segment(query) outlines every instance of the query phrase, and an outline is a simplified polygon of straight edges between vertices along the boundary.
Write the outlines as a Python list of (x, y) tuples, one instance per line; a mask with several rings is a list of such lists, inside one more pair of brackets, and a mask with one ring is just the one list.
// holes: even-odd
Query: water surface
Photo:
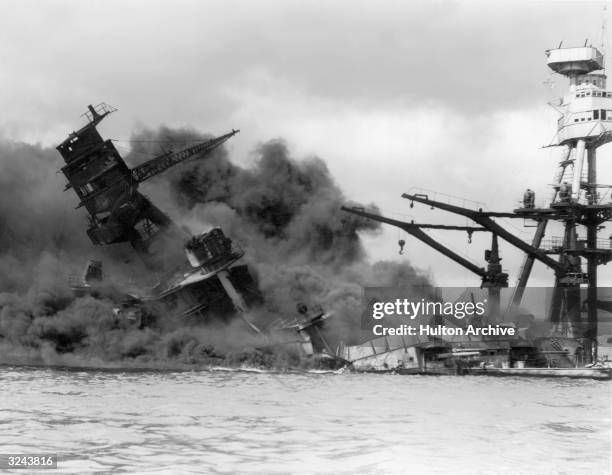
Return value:
[(612, 383), (589, 380), (406, 376), (363, 374), (273, 373), (225, 370), (182, 372), (76, 370), (6, 367), (0, 369), (0, 442), (2, 453), (59, 453), (58, 470), (40, 471), (48, 475), (55, 473), (334, 473), (497, 474), (610, 474)]

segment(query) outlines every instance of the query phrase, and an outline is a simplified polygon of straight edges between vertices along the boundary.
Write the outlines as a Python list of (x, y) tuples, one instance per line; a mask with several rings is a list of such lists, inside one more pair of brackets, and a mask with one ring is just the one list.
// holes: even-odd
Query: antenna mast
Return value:
[(604, 4), (602, 11), (602, 15), (601, 38), (601, 51), (603, 58), (603, 69), (604, 75), (606, 72), (606, 60), (605, 62), (606, 54), (607, 30), (607, 4)]

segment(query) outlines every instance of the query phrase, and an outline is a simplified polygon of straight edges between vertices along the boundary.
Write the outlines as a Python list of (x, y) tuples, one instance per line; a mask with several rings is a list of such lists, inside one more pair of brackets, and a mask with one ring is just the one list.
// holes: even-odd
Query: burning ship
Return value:
[[(475, 374), (497, 376), (554, 376), (603, 379), (612, 378), (608, 349), (599, 335), (598, 313), (612, 306), (598, 298), (597, 269), (612, 259), (612, 245), (598, 238), (598, 234), (612, 216), (612, 200), (597, 179), (597, 149), (612, 140), (612, 93), (607, 91), (602, 54), (597, 48), (586, 46), (575, 48), (559, 48), (547, 51), (549, 68), (570, 80), (569, 92), (552, 105), (560, 112), (554, 146), (563, 147), (565, 154), (560, 162), (550, 200), (540, 205), (531, 190), (526, 191), (518, 208), (507, 212), (495, 212), (462, 206), (438, 199), (428, 191), (401, 195), (413, 205), (421, 204), (472, 220), (473, 225), (426, 224), (396, 220), (351, 205), (341, 208), (346, 212), (396, 227), (436, 250), (479, 277), (489, 305), (485, 320), (461, 320), (451, 315), (434, 315), (421, 322), (428, 328), (445, 327), (454, 329), (450, 336), (432, 332), (425, 335), (384, 335), (355, 346), (331, 347), (325, 333), (326, 321), (331, 315), (321, 310), (298, 306), (299, 317), (279, 320), (267, 330), (281, 336), (281, 344), (294, 346), (302, 355), (319, 357), (329, 368), (347, 364), (356, 371), (389, 371), (405, 374)], [(254, 333), (265, 334), (246, 317), (249, 306), (261, 302), (262, 297), (247, 267), (238, 263), (245, 253), (218, 228), (196, 236), (187, 235), (137, 189), (140, 183), (196, 155), (202, 159), (238, 132), (234, 131), (175, 152), (167, 152), (130, 170), (109, 140), (102, 140), (95, 126), (114, 109), (102, 103), (87, 112), (88, 124), (70, 135), (58, 148), (66, 163), (62, 170), (68, 181), (67, 189), (73, 189), (89, 214), (88, 236), (96, 246), (128, 242), (159, 281), (145, 295), (126, 297), (116, 312), (136, 322), (143, 322), (147, 308), (158, 305), (171, 314), (205, 320), (211, 315), (239, 315)], [(537, 333), (520, 309), (534, 262), (539, 261), (554, 273), (554, 283), (546, 317), (553, 330)], [(473, 233), (491, 233), (491, 248), (484, 252), (486, 267), (466, 259), (428, 234), (426, 230), (465, 231), (470, 239)], [(501, 289), (508, 288), (508, 274), (502, 270), (499, 238), (522, 251), (526, 255), (507, 307), (502, 309)], [(496, 217), (535, 221), (535, 233), (528, 243), (496, 222)], [(92, 263), (82, 280), (72, 286), (76, 292), (92, 292), (101, 272), (100, 263)], [(493, 325), (507, 330), (500, 335), (465, 336), (467, 327)], [(548, 244), (543, 238), (554, 223), (563, 229), (563, 237)], [(177, 239), (182, 240), (185, 255), (178, 267), (176, 257), (163, 251), (176, 248)]]
[[(114, 311), (118, 321), (125, 325), (148, 326), (154, 324), (156, 316), (163, 315), (197, 323), (207, 322), (212, 318), (227, 320), (238, 315), (253, 333), (261, 335), (271, 348), (277, 345), (293, 348), (299, 355), (315, 361), (318, 366), (336, 367), (346, 362), (333, 355), (321, 328), (330, 314), (316, 308), (310, 310), (303, 304), (297, 304), (299, 317), (282, 319), (265, 329), (258, 328), (247, 316), (249, 309), (264, 302), (257, 283), (246, 265), (239, 263), (245, 252), (218, 227), (194, 236), (179, 227), (138, 189), (141, 183), (190, 159), (205, 160), (216, 149), (240, 131), (234, 130), (221, 136), (199, 142), (177, 151), (168, 151), (131, 169), (127, 165), (110, 140), (103, 140), (96, 127), (104, 118), (117, 109), (103, 103), (94, 107), (90, 105), (85, 115), (88, 123), (67, 137), (57, 148), (66, 163), (61, 170), (68, 182), (64, 190), (73, 190), (79, 199), (78, 208), (84, 207), (88, 213), (87, 235), (94, 245), (103, 246), (124, 243), (129, 244), (156, 280), (155, 284), (113, 282), (113, 299), (117, 304)], [(75, 295), (105, 296), (109, 294), (109, 279), (105, 279), (102, 262), (90, 259), (82, 276), (70, 276), (69, 281)], [(121, 295), (117, 296), (117, 287), (123, 288)], [(175, 250), (181, 247), (183, 256)]]
[[(521, 335), (513, 338), (463, 338), (384, 336), (357, 346), (344, 348), (344, 355), (358, 369), (366, 371), (397, 371), (401, 373), (441, 374), (456, 373), (499, 375), (584, 377), (606, 379), (612, 378), (610, 336), (602, 338), (598, 330), (598, 314), (611, 306), (598, 298), (597, 269), (612, 259), (611, 241), (599, 239), (598, 234), (612, 216), (612, 203), (608, 185), (600, 184), (597, 175), (597, 149), (612, 140), (612, 92), (607, 90), (603, 55), (596, 47), (585, 45), (581, 47), (557, 48), (546, 51), (548, 66), (552, 71), (569, 79), (569, 91), (551, 105), (559, 112), (556, 136), (550, 146), (563, 147), (564, 155), (559, 164), (549, 201), (539, 205), (532, 190), (526, 190), (519, 208), (509, 212), (492, 212), (468, 208), (432, 197), (430, 192), (402, 194), (413, 205), (418, 203), (463, 217), (473, 222), (474, 226), (456, 226), (405, 222), (367, 212), (363, 208), (343, 207), (344, 211), (397, 227), (446, 256), (480, 278), (482, 287), (488, 294), (489, 309), (487, 322), (513, 326), (520, 330), (521, 323), (511, 321), (522, 301), (533, 265), (537, 260), (554, 272), (554, 285), (546, 317), (553, 327), (549, 334), (538, 337)], [(469, 237), (475, 232), (490, 232), (492, 237), (491, 249), (485, 252), (486, 268), (461, 256), (425, 232), (429, 229), (467, 232)], [(501, 311), (500, 290), (508, 286), (508, 275), (502, 271), (497, 239), (502, 239), (526, 254), (507, 309)], [(495, 217), (535, 221), (535, 232), (531, 242), (526, 242), (496, 222)], [(563, 236), (548, 243), (543, 238), (553, 222), (563, 229)], [(456, 319), (445, 322), (433, 319), (425, 323), (432, 325), (443, 323), (457, 328), (465, 325)]]
[[(87, 234), (93, 244), (99, 246), (128, 242), (152, 274), (158, 276), (158, 281), (153, 287), (127, 294), (117, 312), (126, 314), (139, 321), (144, 308), (160, 306), (166, 311), (184, 318), (193, 317), (202, 319), (211, 314), (221, 316), (236, 312), (245, 313), (249, 305), (261, 301), (257, 286), (247, 267), (238, 263), (245, 252), (218, 228), (191, 237), (137, 189), (141, 183), (189, 159), (210, 157), (212, 152), (236, 134), (238, 129), (221, 136), (199, 142), (178, 151), (168, 151), (131, 169), (126, 164), (111, 140), (103, 140), (96, 127), (105, 117), (117, 109), (103, 103), (94, 107), (90, 105), (86, 114), (87, 124), (77, 131), (70, 134), (57, 148), (67, 165), (60, 170), (68, 180), (65, 190), (74, 190), (80, 201), (77, 208), (83, 207), (89, 212)], [(102, 262), (90, 261), (82, 278), (71, 278), (72, 289), (78, 294), (94, 292), (103, 279)], [(180, 241), (184, 243), (184, 255), (178, 264), (174, 249)]]

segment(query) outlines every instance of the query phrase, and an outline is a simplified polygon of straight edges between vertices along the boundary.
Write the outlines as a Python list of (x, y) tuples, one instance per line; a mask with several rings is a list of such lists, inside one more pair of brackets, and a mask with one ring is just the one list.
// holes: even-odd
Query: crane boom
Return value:
[(492, 213), (473, 210), (429, 199), (426, 195), (416, 194), (412, 195), (404, 193), (401, 197), (421, 203), (456, 214), (467, 217), (487, 229), (496, 234), (503, 239), (554, 270), (556, 274), (563, 275), (568, 271), (567, 266), (564, 265), (547, 256), (544, 252), (536, 248), (507, 231), (490, 218), (492, 216), (498, 216), (506, 217), (506, 213)]
[(486, 270), (473, 263), (436, 241), (420, 228), (446, 229), (474, 231), (483, 231), (483, 228), (435, 225), (421, 225), (413, 223), (409, 223), (382, 216), (367, 212), (359, 207), (352, 207), (342, 206), (340, 209), (346, 212), (398, 227), (431, 247), (479, 276), (484, 278), (487, 274)]
[(176, 152), (168, 152), (162, 155), (152, 159), (132, 169), (131, 172), (134, 180), (139, 183), (151, 178), (180, 163), (198, 154), (203, 155), (209, 153), (240, 131), (238, 130), (233, 130), (226, 134), (192, 146)]

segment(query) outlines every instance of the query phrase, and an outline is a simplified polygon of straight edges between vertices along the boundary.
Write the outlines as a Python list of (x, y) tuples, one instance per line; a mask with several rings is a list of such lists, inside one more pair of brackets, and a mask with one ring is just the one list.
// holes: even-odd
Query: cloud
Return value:
[[(414, 214), (398, 196), (414, 185), (434, 189), (507, 209), (524, 187), (549, 182), (556, 160), (537, 149), (553, 136), (553, 117), (540, 106), (548, 95), (542, 84), (549, 76), (543, 51), (560, 43), (581, 45), (587, 36), (598, 45), (602, 2), (486, 2), (482, 1), (440, 2), (331, 2), (323, 5), (297, 1), (182, 1), (179, 8), (172, 2), (152, 1), (57, 1), (5, 1), (0, 4), (0, 57), (4, 58), (0, 79), (0, 97), (3, 107), (0, 130), (11, 138), (54, 145), (75, 127), (86, 104), (104, 99), (121, 110), (102, 124), (104, 136), (125, 139), (136, 124), (186, 126), (217, 134), (234, 127), (243, 131), (229, 146), (233, 161), (248, 166), (257, 144), (282, 135), (298, 156), (321, 155), (348, 197), (378, 202), (383, 209), (407, 215)], [(395, 257), (396, 231), (390, 231), (369, 246), (373, 257)], [(461, 281), (462, 269), (453, 275), (454, 266), (423, 249), (421, 267), (431, 266)], [(454, 244), (464, 248), (462, 235), (447, 238)], [(465, 249), (481, 262), (476, 245)], [(563, 78), (553, 77), (560, 87)], [(431, 220), (431, 215), (416, 217)]]
[(65, 130), (87, 103), (105, 100), (124, 109), (126, 124), (139, 119), (154, 127), (160, 124), (218, 127), (236, 108), (220, 93), (227, 84), (245, 80), (253, 69), (262, 68), (302, 90), (310, 97), (377, 110), (400, 106), (410, 110), (432, 103), (473, 115), (494, 110), (527, 107), (539, 100), (539, 85), (548, 75), (542, 52), (561, 41), (582, 43), (589, 32), (599, 31), (600, 4), (577, 2), (493, 2), (474, 1), (452, 2), (401, 2), (335, 1), (324, 5), (297, 1), (181, 1), (178, 7), (170, 1), (91, 1), (57, 0), (53, 2), (8, 0), (0, 3), (0, 56), (3, 60), (3, 71), (0, 75), (0, 100), (3, 105), (2, 127), (29, 140), (52, 141), (61, 130)]

